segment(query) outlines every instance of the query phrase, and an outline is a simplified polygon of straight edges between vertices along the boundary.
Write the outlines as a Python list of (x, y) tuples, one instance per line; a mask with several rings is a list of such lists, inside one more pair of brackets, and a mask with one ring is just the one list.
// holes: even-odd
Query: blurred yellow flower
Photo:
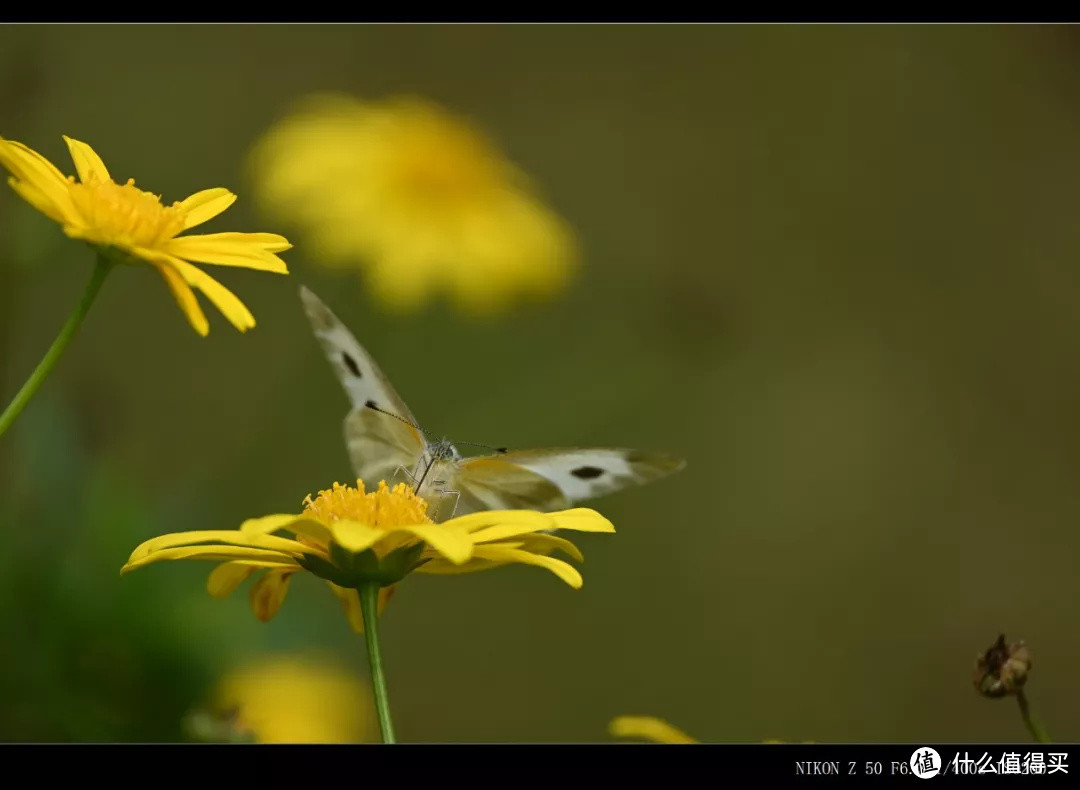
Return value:
[(214, 721), (226, 723), (216, 728), (203, 728), (210, 740), (242, 740), (260, 743), (373, 743), (378, 741), (378, 727), (374, 712), (373, 698), (367, 685), (353, 672), (339, 662), (322, 656), (281, 654), (269, 656), (240, 666), (223, 676), (215, 688), (212, 708)]
[[(671, 744), (692, 744), (700, 742), (662, 719), (646, 716), (621, 716), (612, 719), (608, 727), (609, 733), (616, 737), (645, 739), (656, 743)], [(780, 744), (786, 742), (773, 739), (762, 741), (763, 744)], [(802, 743), (813, 743), (811, 740)]]
[(637, 738), (665, 744), (685, 744), (698, 743), (698, 741), (662, 719), (645, 716), (621, 716), (613, 719), (609, 724), (609, 733), (615, 737), (632, 738)]
[(256, 324), (253, 315), (234, 294), (189, 261), (287, 274), (287, 266), (276, 254), (292, 247), (283, 236), (266, 233), (223, 233), (181, 236), (177, 235), (207, 221), (226, 210), (237, 197), (225, 188), (206, 189), (165, 207), (158, 196), (138, 189), (131, 178), (124, 185), (114, 182), (100, 156), (87, 144), (64, 136), (80, 180), (64, 176), (50, 161), (21, 143), (0, 138), (0, 164), (12, 173), (8, 183), (27, 202), (60, 225), (67, 236), (87, 242), (114, 263), (148, 263), (158, 270), (193, 328), (201, 335), (206, 335), (210, 327), (192, 289), (199, 289), (239, 331), (245, 331)]
[[(615, 532), (612, 524), (598, 513), (584, 507), (549, 513), (522, 510), (487, 511), (470, 514), (436, 524), (426, 516), (427, 502), (402, 483), (392, 489), (383, 481), (375, 492), (366, 493), (361, 480), (355, 488), (339, 485), (306, 499), (303, 513), (271, 515), (245, 521), (237, 531), (211, 530), (168, 534), (145, 542), (135, 549), (121, 573), (161, 560), (200, 559), (223, 561), (208, 577), (208, 590), (214, 597), (225, 597), (256, 572), (265, 571), (251, 588), (250, 598), (255, 615), (266, 622), (277, 612), (285, 598), (290, 577), (303, 569), (327, 581), (343, 604), (352, 628), (362, 634), (364, 626), (358, 591), (361, 585), (375, 583), (380, 587), (379, 612), (385, 607), (395, 584), (411, 572), (439, 574), (469, 573), (515, 563), (544, 567), (575, 589), (583, 584), (580, 574), (569, 563), (547, 555), (557, 549), (580, 562), (584, 557), (572, 542), (546, 532), (560, 529), (587, 532)], [(278, 532), (291, 533), (292, 537), (281, 537)]]
[(475, 127), (430, 102), (414, 98), (396, 98), (380, 102), (366, 102), (340, 95), (317, 95), (272, 127), (252, 150), (251, 168), (260, 204), (276, 218), (294, 220), (307, 235), (312, 255), (330, 267), (363, 269), (369, 288), (389, 307), (402, 310), (419, 308), (440, 292), (447, 293), (462, 310), (475, 314), (496, 312), (523, 296), (550, 296), (564, 287), (576, 264), (576, 248), (571, 229), (535, 195), (527, 178)]

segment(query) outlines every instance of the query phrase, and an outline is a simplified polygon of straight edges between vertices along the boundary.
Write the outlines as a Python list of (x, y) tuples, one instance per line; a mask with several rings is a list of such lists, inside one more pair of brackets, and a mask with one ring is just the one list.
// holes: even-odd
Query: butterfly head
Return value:
[(428, 450), (431, 460), (438, 461), (456, 460), (462, 457), (456, 448), (448, 439), (444, 438), (431, 443)]

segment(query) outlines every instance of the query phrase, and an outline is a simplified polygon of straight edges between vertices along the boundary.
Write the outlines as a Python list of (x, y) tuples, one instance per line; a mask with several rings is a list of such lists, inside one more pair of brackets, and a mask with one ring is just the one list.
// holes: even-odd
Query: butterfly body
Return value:
[(398, 482), (403, 476), (417, 494), (430, 502), (446, 503), (442, 507), (455, 505), (457, 492), (450, 488), (456, 464), (462, 457), (452, 443), (445, 438), (432, 443), (425, 448), (415, 466), (411, 471), (401, 467), (396, 476)]
[(449, 439), (430, 441), (419, 427), (411, 412), (375, 363), (350, 332), (310, 290), (301, 287), (301, 298), (315, 333), (353, 405), (344, 422), (344, 434), (350, 459), (357, 475), (369, 485), (381, 480), (406, 483), (431, 504), (436, 520), (477, 511), (503, 509), (561, 510), (575, 503), (663, 477), (682, 468), (684, 461), (663, 454), (616, 448), (566, 448), (516, 451), (501, 448), (490, 455), (464, 457)]

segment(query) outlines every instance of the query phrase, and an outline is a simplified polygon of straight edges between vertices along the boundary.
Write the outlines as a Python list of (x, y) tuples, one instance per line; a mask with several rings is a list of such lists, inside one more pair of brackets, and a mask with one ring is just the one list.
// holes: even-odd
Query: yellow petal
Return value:
[(191, 325), (199, 335), (206, 336), (209, 331), (209, 323), (193, 292), (178, 272), (171, 267), (166, 265), (158, 264), (156, 268), (161, 273), (182, 311), (188, 319)]
[(151, 249), (138, 247), (133, 250), (133, 254), (152, 262), (163, 269), (171, 269), (179, 274), (188, 286), (194, 286), (203, 292), (238, 330), (242, 332), (255, 326), (254, 317), (243, 302), (225, 287), (197, 267), (177, 257)]
[(70, 194), (68, 180), (52, 163), (32, 149), (20, 143), (0, 138), (0, 164), (6, 168), (19, 180), (28, 183), (46, 196), (64, 216), (67, 222), (77, 225), (81, 223), (81, 215), (76, 208)]
[(454, 575), (477, 572), (491, 569), (509, 564), (505, 561), (496, 561), (488, 559), (478, 559), (474, 551), (473, 557), (464, 564), (458, 565), (438, 556), (431, 558), (416, 568), (414, 572), (436, 575)]
[(81, 182), (86, 183), (91, 180), (103, 182), (113, 181), (110, 175), (99, 155), (87, 144), (64, 135), (63, 138), (67, 145)]
[(58, 168), (42, 155), (25, 145), (16, 141), (0, 138), (0, 163), (12, 172), (18, 179), (34, 182), (36, 186), (42, 187), (38, 182), (42, 181), (66, 188), (68, 181)]
[(364, 634), (364, 626), (358, 591), (351, 588), (344, 588), (327, 581), (333, 593), (341, 602), (351, 629), (358, 634)]
[(138, 546), (132, 553), (129, 561), (137, 560), (162, 549), (212, 542), (238, 546), (272, 550), (289, 556), (306, 554), (309, 549), (296, 541), (272, 535), (246, 534), (236, 530), (196, 530), (185, 532), (165, 534), (146, 541)]
[(370, 548), (381, 539), (389, 535), (385, 531), (359, 522), (342, 519), (327, 525), (332, 535), (333, 541), (343, 548), (354, 553), (358, 553)]
[[(69, 238), (81, 240), (93, 245), (106, 244), (110, 244), (109, 240), (105, 238), (99, 229), (83, 224), (64, 224), (61, 229)], [(120, 245), (112, 244), (115, 250), (124, 250)], [(126, 251), (131, 253), (131, 249)]]
[(579, 572), (566, 562), (549, 557), (545, 555), (535, 554), (516, 548), (485, 544), (476, 546), (474, 550), (474, 557), (481, 559), (487, 559), (502, 563), (514, 563), (531, 565), (547, 569), (576, 590), (583, 586), (583, 580)]
[[(263, 241), (235, 238), (253, 235), (261, 236), (270, 234), (213, 234), (209, 235), (181, 236), (170, 239), (162, 245), (162, 250), (168, 254), (186, 260), (209, 264), (240, 267), (283, 274), (288, 274), (286, 263), (265, 248)], [(227, 235), (229, 239), (221, 239)]]
[(300, 520), (298, 516), (291, 514), (275, 514), (267, 516), (249, 519), (244, 521), (239, 528), (242, 533), (249, 534), (267, 534), (272, 533), (280, 529), (286, 529), (294, 522)]
[(529, 510), (500, 510), (498, 511), (481, 511), (450, 519), (442, 524), (447, 525), (452, 525), (472, 533), (485, 529), (511, 525), (522, 532), (545, 530), (555, 528), (550, 514)]
[(238, 586), (253, 574), (262, 569), (269, 568), (294, 567), (286, 564), (245, 561), (235, 561), (221, 564), (210, 573), (207, 582), (207, 590), (210, 595), (216, 598), (225, 598), (232, 594)]
[(293, 562), (291, 556), (280, 552), (241, 546), (208, 544), (210, 545), (188, 546), (160, 550), (137, 559), (131, 559), (121, 570), (121, 574), (129, 572), (155, 562), (173, 560), (198, 559), (224, 561), (247, 560), (255, 562), (278, 564), (288, 564)]
[(634, 737), (641, 738), (664, 744), (693, 744), (699, 742), (677, 728), (659, 718), (643, 716), (621, 716), (613, 719), (609, 725), (609, 732), (615, 737)]
[(420, 538), (439, 554), (455, 564), (459, 565), (464, 563), (471, 557), (473, 549), (473, 543), (468, 533), (463, 530), (450, 527), (444, 524), (416, 525), (392, 530), (390, 534), (401, 532), (407, 532)]
[(277, 514), (249, 520), (244, 522), (240, 528), (242, 532), (253, 534), (261, 533), (266, 534), (282, 529), (290, 531), (297, 535), (307, 538), (324, 547), (328, 546), (332, 536), (330, 530), (324, 525), (316, 520), (295, 515)]
[(267, 572), (257, 581), (252, 586), (250, 592), (250, 601), (253, 611), (258, 619), (264, 622), (268, 621), (276, 614), (287, 594), (289, 579), (296, 569), (275, 569)]
[(243, 332), (255, 326), (255, 318), (241, 300), (225, 287), (197, 267), (179, 259), (173, 259), (173, 266), (181, 275), (188, 284), (201, 290), (239, 331)]
[[(475, 543), (490, 543), (557, 528), (553, 519), (545, 518), (544, 520), (523, 522), (519, 521), (504, 522), (471, 531), (471, 537)], [(453, 522), (444, 522), (445, 525)]]
[(548, 514), (556, 523), (556, 528), (583, 532), (606, 533), (615, 533), (615, 527), (609, 520), (594, 510), (587, 508), (575, 508)]
[(442, 526), (456, 526), (470, 532), (475, 542), (490, 542), (535, 532), (560, 529), (586, 532), (613, 533), (615, 529), (611, 522), (594, 510), (587, 508), (576, 508), (550, 513), (544, 513), (527, 510), (481, 511), (445, 521)]
[(237, 196), (227, 189), (219, 187), (205, 190), (195, 193), (179, 203), (178, 205), (186, 214), (182, 230), (186, 230), (209, 220), (223, 212), (235, 202)]
[(536, 553), (550, 553), (557, 550), (561, 551), (571, 558), (578, 562), (583, 562), (584, 558), (580, 550), (572, 542), (557, 536), (545, 534), (531, 534), (524, 539), (521, 546), (524, 550)]
[[(544, 513), (536, 513), (537, 518), (519, 516), (517, 512), (498, 513), (498, 519), (486, 526), (481, 526), (479, 521), (469, 522), (473, 525), (467, 530), (475, 543), (487, 543), (505, 540), (527, 534), (549, 530), (554, 530), (556, 526), (554, 520)], [(456, 518), (443, 523), (447, 525), (458, 526)], [(471, 514), (467, 518), (480, 514)]]
[(293, 246), (285, 237), (278, 234), (259, 232), (220, 232), (213, 234), (203, 234), (183, 238), (197, 238), (223, 245), (254, 246), (268, 252), (275, 253), (289, 250)]
[(328, 547), (332, 536), (329, 528), (325, 525), (313, 519), (307, 518), (297, 520), (288, 528), (298, 536), (302, 536), (324, 547)]
[(13, 176), (9, 176), (8, 183), (15, 192), (38, 211), (60, 224), (65, 224), (67, 219), (59, 208), (45, 193), (28, 181), (22, 181)]

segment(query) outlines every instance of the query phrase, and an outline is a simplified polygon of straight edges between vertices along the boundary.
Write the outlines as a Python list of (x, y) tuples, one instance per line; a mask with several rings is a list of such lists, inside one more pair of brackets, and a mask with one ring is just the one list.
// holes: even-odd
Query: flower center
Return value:
[(84, 183), (77, 183), (69, 177), (71, 195), (81, 213), (95, 233), (99, 242), (115, 246), (153, 248), (160, 243), (178, 234), (183, 228), (185, 213), (177, 203), (165, 207), (158, 196), (137, 188), (132, 178), (122, 185), (109, 181), (90, 180)]
[(320, 491), (314, 499), (309, 495), (304, 501), (304, 514), (325, 523), (343, 519), (355, 521), (372, 526), (390, 529), (400, 526), (433, 523), (426, 513), (428, 503), (402, 482), (390, 488), (385, 481), (381, 481), (376, 491), (365, 494), (364, 483), (359, 479), (355, 488), (335, 483), (332, 489)]

